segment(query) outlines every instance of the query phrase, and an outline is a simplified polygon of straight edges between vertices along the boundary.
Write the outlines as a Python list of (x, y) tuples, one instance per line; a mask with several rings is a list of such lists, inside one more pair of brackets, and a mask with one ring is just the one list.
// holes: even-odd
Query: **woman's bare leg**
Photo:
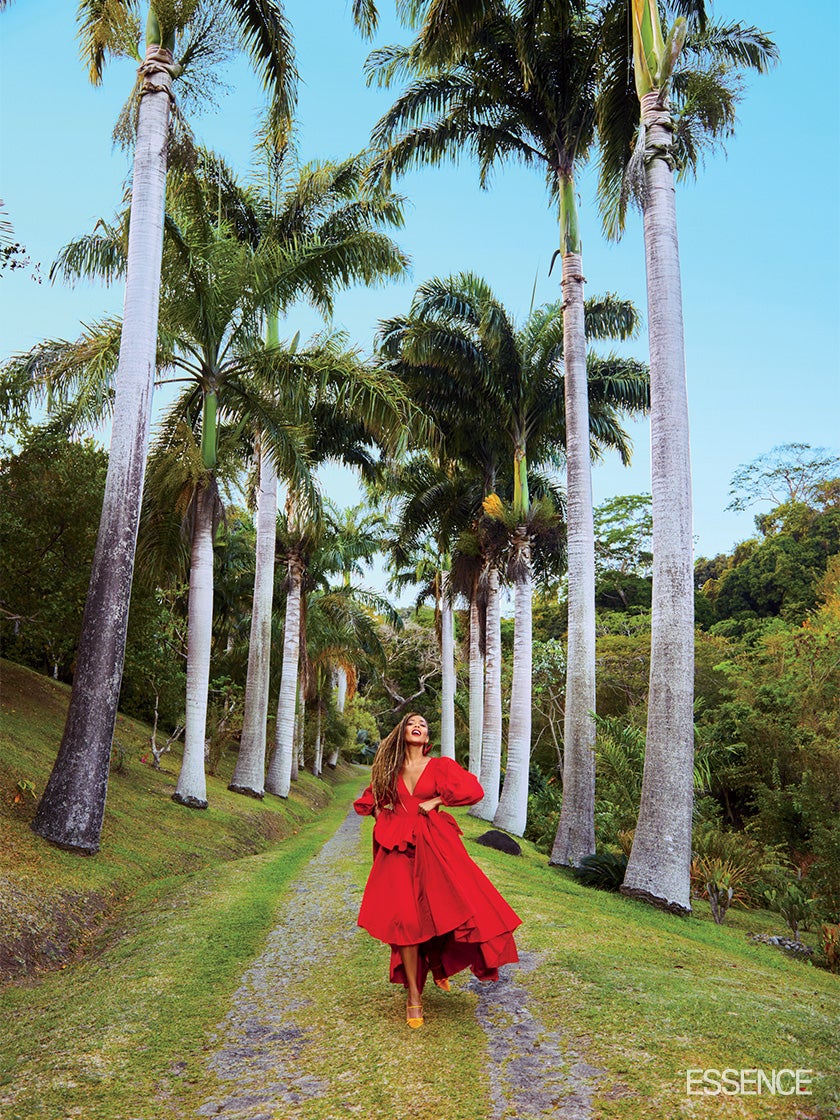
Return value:
[(408, 987), (408, 1004), (416, 1007), (421, 1004), (421, 996), (418, 984), (418, 945), (411, 945), (399, 946), (398, 949), (406, 976)]

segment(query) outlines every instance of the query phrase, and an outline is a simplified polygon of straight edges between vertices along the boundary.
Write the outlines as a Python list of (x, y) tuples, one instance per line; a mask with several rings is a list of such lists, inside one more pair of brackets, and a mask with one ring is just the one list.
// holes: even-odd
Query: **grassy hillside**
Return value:
[[(160, 772), (140, 760), (149, 755), (149, 727), (120, 715), (114, 737), (120, 748), (113, 761), (100, 854), (91, 859), (48, 846), (28, 828), (59, 746), (70, 688), (13, 663), (0, 660), (0, 910), (3, 916), (3, 933), (0, 939), (0, 979), (58, 965), (80, 950), (133, 901), (134, 894), (146, 884), (261, 851), (296, 832), (332, 799), (331, 784), (303, 774), (286, 802), (271, 797), (262, 802), (227, 792), (233, 759), (223, 761), (219, 775), (208, 777), (209, 810), (193, 811), (172, 802), (180, 762), (179, 750), (164, 756)], [(20, 788), (20, 783), (31, 783), (35, 792)]]
[[(85, 860), (44, 846), (25, 826), (32, 809), (9, 804), (20, 775), (42, 784), (67, 691), (16, 669), (4, 675), (5, 731), (0, 774), (5, 865), (27, 906), (52, 921), (65, 904), (82, 916), (89, 898), (98, 898), (112, 919), (102, 934), (92, 930), (78, 941), (78, 960), (7, 985), (0, 993), (0, 1015), (6, 1029), (0, 1061), (0, 1114), (7, 1120), (132, 1117), (153, 1120), (193, 1117), (218, 1088), (206, 1059), (246, 966), (262, 949), (281, 900), (294, 896), (295, 877), (343, 818), (361, 778), (349, 774), (330, 789), (305, 777), (283, 811), (226, 794), (223, 779), (211, 779), (211, 810), (203, 814), (180, 809), (169, 800), (175, 773), (159, 775), (137, 761), (144, 729), (125, 721), (120, 732), (130, 744), (127, 773), (114, 776), (102, 854)], [(703, 903), (691, 919), (674, 918), (627, 899), (583, 888), (525, 844), (522, 858), (511, 858), (472, 843), (487, 826), (458, 811), (468, 848), (524, 919), (517, 941), (531, 964), (515, 977), (525, 990), (528, 1017), (562, 1036), (563, 1046), (598, 1071), (591, 1111), (567, 1111), (559, 1099), (557, 1116), (603, 1120), (740, 1117), (829, 1120), (840, 1106), (840, 979), (747, 939), (746, 930), (783, 932), (768, 912), (735, 913), (724, 927), (714, 926)], [(426, 1028), (408, 1033), (398, 992), (386, 985), (384, 948), (361, 933), (322, 960), (313, 949), (314, 976), (295, 992), (294, 1022), (311, 1041), (298, 1063), (322, 1092), (273, 1112), (275, 1120), (331, 1120), (349, 1113), (371, 1120), (486, 1120), (490, 1117), (488, 1036), (476, 1025), (477, 996), (460, 976), (449, 995), (429, 992)], [(687, 1096), (686, 1069), (813, 1069), (813, 1096)], [(370, 858), (370, 822), (365, 821), (355, 848), (317, 894), (325, 923), (342, 911), (349, 931)], [(509, 1120), (533, 1120), (506, 1102), (494, 1114)], [(334, 799), (316, 819), (313, 790)], [(280, 998), (268, 978), (264, 997), (272, 1007)], [(508, 1053), (511, 1067), (524, 1056)]]

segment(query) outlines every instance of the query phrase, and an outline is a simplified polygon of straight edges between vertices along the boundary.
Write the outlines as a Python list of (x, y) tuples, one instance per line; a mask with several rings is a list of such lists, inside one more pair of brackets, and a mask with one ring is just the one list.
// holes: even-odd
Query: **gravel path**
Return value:
[[(307, 1073), (307, 1056), (321, 1044), (312, 1026), (301, 1025), (299, 1013), (313, 1003), (304, 993), (322, 985), (326, 964), (364, 934), (355, 924), (362, 889), (347, 868), (358, 865), (360, 818), (352, 811), (289, 888), (264, 951), (246, 971), (232, 1007), (213, 1040), (209, 1066), (219, 1082), (217, 1090), (198, 1110), (199, 1116), (241, 1120), (291, 1120), (304, 1100), (321, 1097), (330, 1117), (355, 1113), (348, 1071), (333, 1077), (334, 1084)], [(465, 989), (477, 993), (476, 1016), (487, 1037), (487, 1052), (482, 1056), (491, 1091), (486, 1114), (474, 1120), (592, 1120), (591, 1099), (601, 1074), (576, 1053), (562, 1030), (549, 1030), (530, 1013), (528, 988), (518, 979), (539, 967), (538, 955), (522, 950), (520, 965), (503, 968), (499, 984), (482, 984), (471, 978)], [(392, 1120), (384, 1115), (365, 1120)]]
[(486, 1120), (588, 1120), (592, 1115), (592, 1095), (603, 1073), (589, 1064), (569, 1045), (562, 1030), (549, 1031), (528, 1009), (528, 990), (517, 980), (517, 974), (532, 972), (541, 963), (538, 956), (520, 948), (520, 964), (501, 970), (498, 984), (482, 984), (473, 977), (467, 987), (478, 994), (477, 1019), (487, 1035), (491, 1107)]

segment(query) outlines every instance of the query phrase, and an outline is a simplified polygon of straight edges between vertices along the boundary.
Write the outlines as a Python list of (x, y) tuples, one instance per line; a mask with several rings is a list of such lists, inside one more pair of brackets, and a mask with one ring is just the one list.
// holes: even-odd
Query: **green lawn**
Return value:
[(331, 784), (303, 775), (286, 802), (271, 797), (262, 802), (227, 791), (233, 759), (225, 759), (217, 776), (208, 776), (210, 809), (198, 812), (176, 805), (172, 800), (181, 754), (164, 755), (161, 772), (140, 760), (149, 755), (147, 726), (119, 715), (115, 738), (125, 751), (122, 770), (112, 768), (100, 855), (90, 859), (47, 845), (28, 828), (37, 802), (29, 792), (15, 805), (20, 782), (34, 784), (36, 796), (43, 792), (60, 740), (70, 688), (8, 661), (0, 661), (0, 906), (6, 952), (0, 954), (0, 977), (25, 967), (61, 964), (74, 949), (81, 949), (146, 883), (261, 851), (298, 830), (332, 799)]
[[(205, 1052), (246, 967), (263, 945), (285, 888), (340, 822), (360, 784), (360, 775), (346, 772), (330, 785), (303, 776), (290, 802), (254, 802), (226, 792), (224, 776), (209, 780), (210, 811), (188, 811), (170, 802), (176, 761), (161, 775), (138, 761), (145, 731), (126, 720), (120, 730), (129, 745), (127, 771), (113, 776), (102, 853), (88, 860), (45, 846), (27, 827), (33, 806), (10, 804), (21, 777), (42, 787), (56, 743), (66, 689), (5, 664), (0, 785), (4, 891), (19, 929), (32, 916), (55, 936), (55, 964), (0, 990), (4, 1034), (0, 1064), (0, 1115), (7, 1120), (82, 1118), (164, 1120), (191, 1117), (213, 1087)], [(581, 887), (528, 846), (517, 860), (470, 843), (487, 826), (458, 811), (470, 850), (525, 921), (517, 941), (540, 962), (518, 978), (528, 988), (530, 1013), (603, 1072), (592, 1111), (597, 1120), (683, 1117), (831, 1117), (840, 1102), (840, 979), (747, 939), (746, 929), (783, 931), (767, 912), (738, 913), (731, 926), (716, 927), (701, 903), (690, 920), (672, 917), (630, 900)], [(407, 1116), (420, 1120), (480, 1120), (488, 1114), (486, 1040), (471, 1013), (476, 996), (458, 987), (448, 998), (432, 990), (426, 1028), (409, 1034), (401, 1020), (400, 996), (385, 982), (385, 949), (361, 935), (306, 994), (310, 1002), (299, 1014), (321, 1044), (307, 1050), (307, 1072), (336, 1084), (363, 1120)], [(813, 1097), (704, 1097), (685, 1094), (688, 1069), (814, 1069)], [(347, 1110), (329, 1095), (305, 1102), (294, 1115), (302, 1120), (332, 1120)], [(369, 822), (364, 823), (357, 850), (345, 869), (361, 886), (369, 864)], [(65, 904), (74, 916), (75, 956), (62, 958), (57, 916)], [(321, 902), (325, 913), (340, 902), (326, 894)]]

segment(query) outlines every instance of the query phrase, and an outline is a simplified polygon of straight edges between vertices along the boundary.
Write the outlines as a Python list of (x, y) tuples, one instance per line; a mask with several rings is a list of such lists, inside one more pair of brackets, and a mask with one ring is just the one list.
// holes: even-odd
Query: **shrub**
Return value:
[(557, 778), (546, 779), (535, 774), (528, 801), (528, 815), (524, 838), (533, 842), (537, 850), (545, 854), (550, 854), (557, 830), (562, 803), (562, 790)]
[(821, 954), (829, 971), (834, 972), (840, 971), (840, 924), (823, 924), (821, 928)]
[(713, 825), (695, 828), (692, 841), (693, 860), (697, 865), (697, 873), (692, 880), (696, 894), (702, 897), (705, 893), (705, 882), (701, 883), (702, 873), (699, 866), (706, 863), (710, 868), (715, 861), (737, 874), (732, 884), (739, 903), (761, 906), (765, 904), (764, 893), (767, 888), (775, 884), (779, 877), (790, 873), (790, 864), (784, 855), (780, 846), (765, 846), (743, 832), (722, 830)]
[(583, 859), (578, 867), (573, 869), (573, 875), (581, 884), (604, 890), (618, 892), (623, 882), (627, 866), (628, 858), (624, 853), (603, 852), (588, 856)]
[(799, 941), (799, 927), (806, 929), (816, 901), (808, 896), (798, 882), (790, 880), (778, 886), (765, 891), (765, 897), (768, 907), (782, 917), (793, 935), (794, 941)]
[(754, 881), (754, 873), (748, 865), (740, 865), (728, 859), (713, 856), (693, 859), (691, 866), (691, 883), (695, 895), (704, 896), (709, 900), (714, 921), (718, 924), (723, 924), (728, 907), (734, 903), (747, 907), (746, 887)]

